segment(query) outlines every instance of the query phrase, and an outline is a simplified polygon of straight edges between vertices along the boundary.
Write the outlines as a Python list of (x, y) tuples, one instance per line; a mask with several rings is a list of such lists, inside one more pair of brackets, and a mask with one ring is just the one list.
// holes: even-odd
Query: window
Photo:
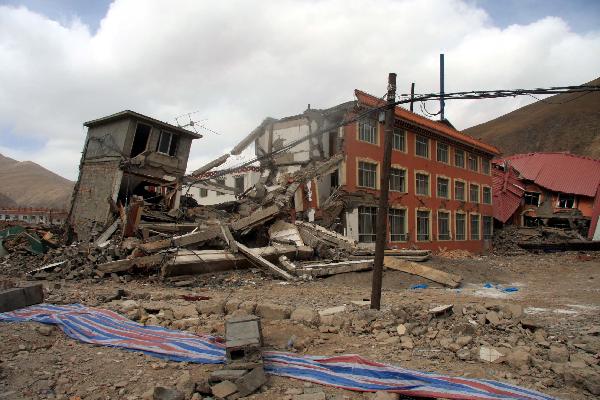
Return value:
[(376, 189), (377, 169), (377, 164), (359, 161), (358, 166), (358, 186), (371, 188)]
[[(215, 181), (220, 185), (225, 186), (225, 180), (224, 178), (215, 179), (217, 180)], [(217, 196), (221, 196), (225, 193), (218, 191), (216, 193)]]
[(140, 154), (146, 150), (147, 144), (151, 130), (151, 126), (139, 123), (138, 122), (136, 129), (132, 146), (131, 157), (134, 157)]
[(454, 186), (454, 196), (455, 200), (464, 201), (465, 201), (466, 197), (465, 196), (465, 182), (461, 181), (456, 181), (455, 179)]
[(418, 135), (416, 135), (415, 138), (415, 151), (416, 155), (421, 156), (427, 158), (429, 158), (429, 142), (428, 138)]
[(466, 218), (465, 214), (461, 213), (457, 213), (455, 216), (455, 226), (456, 234), (455, 236), (456, 240), (465, 240), (466, 238)]
[(339, 187), (339, 174), (338, 169), (330, 174), (330, 184), (332, 188), (336, 188)]
[(430, 194), (429, 181), (429, 175), (421, 173), (416, 173), (416, 194), (419, 195), (429, 196)]
[(449, 162), (449, 147), (448, 145), (443, 143), (437, 142), (437, 160), (438, 162), (447, 163)]
[(242, 175), (243, 176), (238, 176), (234, 177), (234, 184), (235, 192), (238, 193), (243, 193), (244, 191), (245, 186), (244, 183), (244, 176)]
[(359, 128), (359, 140), (362, 141), (374, 144), (377, 144), (377, 123), (375, 120), (368, 119), (360, 121), (358, 124)]
[(470, 170), (473, 171), (477, 172), (478, 170), (478, 157), (472, 154), (468, 154), (468, 165)]
[(426, 241), (430, 240), (430, 211), (425, 211), (417, 210), (417, 241)]
[(540, 193), (536, 192), (530, 192), (526, 191), (524, 194), (524, 201), (525, 205), (531, 205), (538, 206), (539, 204), (540, 197)]
[(178, 136), (169, 132), (161, 131), (157, 151), (160, 153), (167, 154), (171, 156), (175, 156), (177, 151), (178, 140)]
[(406, 152), (406, 131), (403, 130), (398, 128), (394, 128), (393, 135), (393, 149), (399, 151)]
[(406, 227), (406, 209), (398, 209), (390, 208), (388, 213), (389, 217), (390, 235), (390, 242), (401, 242), (407, 240)]
[(464, 168), (465, 166), (465, 154), (463, 150), (460, 150), (455, 148), (454, 153), (454, 163), (456, 167)]
[(493, 233), (493, 217), (489, 216), (483, 216), (483, 238), (484, 240), (488, 240), (492, 239)]
[(475, 203), (479, 203), (479, 185), (475, 184), (470, 184), (469, 187), (469, 201)]
[(471, 214), (470, 217), (470, 226), (471, 240), (479, 240), (480, 238), (480, 220), (479, 215), (475, 214)]
[(492, 202), (492, 192), (490, 187), (488, 187), (484, 186), (483, 188), (482, 186), (482, 202), (485, 204), (491, 204)]
[(481, 161), (481, 170), (483, 174), (489, 175), (490, 173), (490, 161), (482, 158)]
[(438, 211), (438, 240), (451, 240), (450, 231), (450, 213), (445, 211)]
[(575, 206), (575, 195), (571, 194), (559, 193), (558, 198), (558, 208), (574, 208)]
[(394, 168), (390, 168), (389, 188), (391, 191), (406, 192), (406, 170), (402, 169)]
[(437, 197), (449, 199), (449, 179), (440, 177), (438, 177), (437, 180)]
[(208, 190), (204, 188), (200, 188), (199, 191), (199, 196), (202, 198), (204, 198), (208, 196)]
[(377, 208), (375, 207), (361, 206), (358, 208), (359, 218), (359, 242), (366, 243), (370, 243), (375, 242), (376, 236), (376, 224)]

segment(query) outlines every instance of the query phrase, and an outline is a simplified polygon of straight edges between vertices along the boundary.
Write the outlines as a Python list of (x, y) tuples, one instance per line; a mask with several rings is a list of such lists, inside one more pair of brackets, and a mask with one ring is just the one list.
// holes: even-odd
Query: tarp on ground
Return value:
[[(453, 399), (516, 399), (543, 400), (552, 398), (541, 393), (496, 381), (459, 378), (417, 371), (371, 361), (356, 355), (343, 355), (331, 357), (299, 355), (282, 352), (263, 352), (266, 373), (283, 376), (356, 391), (388, 391), (416, 397), (437, 397)], [(31, 321), (58, 325), (68, 336), (86, 343), (122, 348), (141, 352), (169, 360), (216, 364), (225, 363), (225, 348), (219, 337), (200, 335), (154, 326), (144, 326), (109, 310), (87, 307), (81, 304), (61, 305), (40, 304), (14, 311), (0, 314), (0, 322), (20, 322)]]

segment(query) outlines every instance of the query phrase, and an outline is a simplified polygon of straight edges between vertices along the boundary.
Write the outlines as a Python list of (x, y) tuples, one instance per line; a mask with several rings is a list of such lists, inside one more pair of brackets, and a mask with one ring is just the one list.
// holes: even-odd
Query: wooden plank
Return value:
[(171, 256), (164, 254), (154, 254), (154, 255), (121, 260), (100, 264), (97, 266), (97, 270), (107, 273), (127, 271), (135, 267), (142, 268), (147, 268), (157, 266), (167, 259), (171, 258)]
[(105, 247), (117, 228), (119, 223), (119, 219), (115, 219), (115, 221), (96, 239), (93, 245), (96, 247)]
[(141, 220), (141, 216), (143, 211), (143, 201), (137, 201), (131, 203), (129, 209), (126, 213), (126, 223), (124, 226), (124, 237), (130, 237), (135, 236), (139, 225)]
[(253, 212), (250, 216), (240, 219), (232, 223), (230, 226), (234, 231), (239, 231), (251, 228), (259, 224), (261, 224), (273, 218), (280, 213), (280, 209), (277, 205), (273, 205), (266, 208), (257, 210)]
[(291, 274), (273, 264), (251, 249), (240, 243), (236, 241), (236, 244), (241, 253), (248, 257), (252, 262), (283, 278), (289, 281), (291, 281), (295, 279)]
[(43, 287), (41, 283), (20, 288), (13, 288), (1, 291), (0, 292), (0, 312), (7, 312), (26, 307), (32, 305), (42, 303), (44, 298)]
[(216, 238), (220, 235), (220, 229), (209, 229), (202, 231), (194, 232), (166, 239), (159, 240), (141, 244), (139, 248), (147, 253), (151, 253), (173, 247), (183, 247), (209, 240)]
[(413, 275), (417, 275), (441, 284), (454, 288), (459, 286), (462, 279), (459, 275), (451, 274), (426, 266), (412, 262), (398, 259), (393, 257), (386, 257), (384, 259), (384, 264), (386, 268), (405, 272)]

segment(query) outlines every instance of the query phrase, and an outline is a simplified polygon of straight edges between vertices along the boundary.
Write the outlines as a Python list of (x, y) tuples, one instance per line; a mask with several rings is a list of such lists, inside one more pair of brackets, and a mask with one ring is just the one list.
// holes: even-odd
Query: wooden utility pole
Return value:
[(383, 272), (384, 251), (387, 243), (388, 198), (389, 190), (389, 179), (391, 163), (393, 132), (395, 117), (396, 77), (396, 73), (389, 73), (388, 81), (387, 106), (385, 117), (384, 144), (384, 154), (380, 184), (379, 204), (377, 217), (376, 234), (376, 244), (372, 280), (371, 309), (380, 309), (381, 303), (382, 276)]

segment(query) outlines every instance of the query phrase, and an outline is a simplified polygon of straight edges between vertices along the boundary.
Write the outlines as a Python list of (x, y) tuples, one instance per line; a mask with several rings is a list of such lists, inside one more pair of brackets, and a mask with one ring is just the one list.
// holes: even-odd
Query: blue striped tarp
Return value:
[[(541, 393), (496, 381), (459, 378), (417, 371), (371, 361), (356, 355), (343, 355), (331, 357), (299, 355), (282, 352), (264, 352), (265, 369), (268, 373), (356, 391), (388, 391), (416, 397), (431, 397), (474, 400), (501, 399), (548, 400), (552, 398)], [(82, 342), (139, 351), (169, 360), (216, 364), (223, 363), (225, 359), (224, 345), (219, 338), (206, 335), (200, 336), (187, 332), (139, 324), (109, 310), (87, 307), (79, 304), (59, 305), (41, 304), (6, 313), (0, 313), (0, 321), (11, 322), (32, 321), (57, 325), (69, 336)]]

